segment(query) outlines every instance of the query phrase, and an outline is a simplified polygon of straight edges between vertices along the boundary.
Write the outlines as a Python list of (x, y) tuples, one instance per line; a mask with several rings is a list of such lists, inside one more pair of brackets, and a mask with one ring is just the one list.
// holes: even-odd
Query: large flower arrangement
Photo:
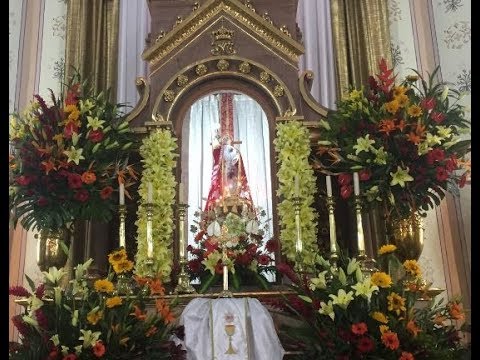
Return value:
[[(31, 292), (20, 286), (10, 288), (10, 294), (23, 299), (26, 307), (24, 314), (13, 316), (12, 321), (20, 333), (21, 343), (10, 343), (9, 359), (46, 359), (50, 360), (123, 359), (185, 359), (185, 352), (168, 339), (174, 330), (173, 324), (174, 318), (170, 309), (171, 304), (160, 298), (165, 293), (160, 279), (135, 278), (140, 286), (147, 286), (147, 292), (139, 291), (132, 295), (118, 296), (114, 282), (115, 275), (124, 274), (132, 270), (134, 263), (128, 260), (124, 248), (109, 254), (111, 269), (106, 279), (98, 279), (91, 286), (85, 274), (92, 261), (76, 266), (75, 275), (68, 290), (61, 288), (59, 284), (64, 274), (63, 270), (51, 268), (46, 272), (44, 282), (36, 287), (30, 279)], [(157, 297), (151, 312), (147, 311), (144, 293)]]
[(13, 220), (16, 225), (18, 219), (26, 229), (36, 228), (40, 230), (57, 230), (67, 227), (74, 219), (94, 219), (98, 221), (108, 221), (114, 212), (116, 202), (112, 194), (117, 188), (120, 181), (129, 186), (129, 176), (134, 174), (127, 162), (128, 158), (128, 151), (132, 145), (132, 137), (126, 119), (120, 112), (120, 105), (109, 102), (105, 93), (94, 94), (86, 84), (72, 79), (71, 85), (67, 87), (66, 93), (56, 97), (52, 91), (49, 103), (37, 94), (28, 108), (21, 114), (13, 114), (10, 123), (10, 142), (14, 152), (10, 157), (10, 205), (13, 209)]
[[(187, 250), (190, 254), (190, 259), (188, 263), (188, 269), (192, 279), (201, 279), (200, 293), (204, 292), (218, 281), (223, 274), (223, 266), (226, 265), (232, 280), (231, 284), (237, 291), (247, 278), (252, 278), (263, 288), (268, 288), (268, 281), (265, 276), (269, 272), (273, 271), (274, 254), (277, 249), (277, 241), (270, 238), (264, 245), (263, 241), (268, 226), (267, 222), (260, 222), (266, 215), (265, 211), (258, 208), (250, 209), (244, 205), (242, 212), (223, 211), (222, 207), (218, 207), (213, 210), (204, 212), (200, 211), (196, 212), (196, 218), (190, 230), (195, 234), (196, 246), (189, 245)], [(222, 247), (226, 248), (226, 258), (223, 257)]]
[(337, 272), (333, 272), (328, 261), (320, 259), (317, 269), (317, 276), (313, 278), (299, 278), (291, 269), (280, 267), (294, 283), (292, 287), (297, 294), (289, 298), (287, 310), (299, 316), (303, 320), (300, 325), (289, 326), (282, 330), (282, 335), (297, 341), (298, 350), (304, 352), (300, 359), (364, 359), (405, 360), (436, 359), (440, 360), (469, 358), (469, 345), (464, 336), (469, 328), (464, 324), (460, 329), (459, 324), (464, 320), (464, 312), (458, 299), (447, 301), (433, 299), (425, 306), (420, 306), (418, 300), (427, 296), (428, 292), (422, 283), (421, 270), (415, 260), (408, 260), (399, 265), (404, 276), (395, 282), (389, 274), (387, 264), (397, 260), (393, 254), (395, 245), (386, 245), (379, 250), (379, 263), (385, 266), (370, 276), (365, 276), (360, 270), (359, 263), (354, 259), (343, 258)]
[[(439, 204), (446, 191), (454, 191), (465, 184), (470, 172), (470, 162), (463, 157), (469, 152), (470, 141), (467, 136), (470, 124), (464, 114), (464, 109), (459, 103), (460, 95), (458, 91), (449, 88), (445, 82), (434, 82), (438, 69), (426, 79), (419, 75), (410, 76), (400, 84), (396, 84), (393, 69), (388, 68), (383, 59), (379, 65), (380, 73), (375, 77), (371, 76), (365, 88), (351, 90), (346, 97), (337, 102), (337, 111), (332, 113), (327, 121), (321, 121), (322, 133), (316, 158), (317, 166), (322, 171), (332, 171), (337, 173), (359, 171), (360, 177), (360, 186), (368, 201), (378, 201), (388, 199), (398, 217), (405, 217), (411, 211), (422, 211)], [(338, 178), (341, 196), (346, 199), (352, 195), (351, 175), (343, 174)]]

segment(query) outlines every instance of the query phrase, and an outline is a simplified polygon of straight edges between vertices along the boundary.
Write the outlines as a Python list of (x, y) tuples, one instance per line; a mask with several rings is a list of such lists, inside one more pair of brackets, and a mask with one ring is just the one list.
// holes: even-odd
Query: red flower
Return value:
[(422, 108), (426, 110), (431, 110), (435, 107), (436, 103), (436, 102), (435, 98), (426, 98), (422, 100), (420, 105), (421, 105)]
[(44, 296), (45, 289), (45, 285), (42, 283), (36, 288), (35, 293), (36, 297), (40, 299)]
[(74, 199), (80, 202), (86, 202), (89, 198), (89, 194), (87, 190), (86, 189), (82, 189), (78, 191), (77, 191), (74, 196)]
[(65, 356), (61, 359), (64, 360), (76, 360), (77, 358), (78, 357), (74, 354), (69, 354)]
[(274, 239), (273, 238), (269, 240), (266, 243), (265, 247), (268, 252), (273, 253), (278, 250), (278, 242)]
[(278, 271), (282, 274), (286, 276), (294, 283), (298, 283), (299, 281), (299, 279), (297, 275), (290, 266), (286, 263), (281, 263), (276, 265)]
[(205, 232), (206, 231), (202, 230), (196, 234), (194, 238), (195, 241), (198, 242), (202, 239), (205, 233)]
[(461, 177), (458, 183), (459, 187), (462, 188), (465, 186), (467, 179), (467, 175), (465, 172)]
[(378, 89), (378, 84), (376, 80), (373, 76), (370, 75), (367, 80), (370, 88), (371, 89), (374, 91), (377, 91)]
[(22, 286), (13, 286), (9, 288), (9, 295), (17, 296), (18, 297), (28, 297), (31, 295), (28, 290), (27, 290)]
[(91, 184), (95, 182), (96, 180), (96, 176), (94, 172), (90, 171), (85, 171), (81, 176), (82, 182), (84, 182), (86, 184)]
[(263, 254), (258, 256), (258, 263), (261, 265), (268, 265), (271, 259), (270, 258), (268, 255)]
[(79, 92), (79, 88), (80, 84), (78, 83), (73, 85), (72, 85), (68, 91), (67, 94), (65, 101), (65, 105), (76, 105), (78, 101)]
[(445, 163), (445, 166), (448, 172), (450, 172), (454, 171), (457, 167), (457, 160), (455, 155), (450, 155), (452, 156), (448, 158)]
[(357, 349), (362, 353), (364, 353), (369, 352), (374, 350), (375, 345), (372, 339), (368, 337), (362, 337), (358, 340), (357, 345)]
[(56, 348), (54, 348), (49, 354), (47, 360), (56, 360), (59, 354), (59, 350)]
[(401, 360), (414, 360), (414, 358), (413, 354), (409, 353), (410, 352), (405, 352), (403, 351), (400, 358), (398, 359)]
[(97, 143), (103, 140), (104, 134), (102, 130), (92, 130), (89, 134), (88, 138), (90, 138), (88, 139), (94, 143)]
[(191, 260), (188, 262), (188, 266), (191, 272), (194, 273), (199, 273), (201, 269), (201, 262), (198, 260)]
[(40, 196), (37, 202), (37, 205), (41, 207), (42, 207), (46, 206), (49, 202), (48, 199), (43, 196)]
[(362, 322), (358, 323), (352, 324), (351, 329), (352, 332), (357, 335), (361, 335), (365, 334), (368, 330), (366, 323)]
[(68, 184), (69, 188), (73, 189), (77, 189), (82, 187), (82, 179), (80, 175), (75, 173), (71, 173), (68, 177)]
[(92, 350), (95, 356), (99, 358), (100, 357), (102, 357), (105, 353), (105, 347), (101, 341), (97, 341), (93, 347)]
[(349, 173), (341, 173), (338, 177), (338, 184), (341, 186), (345, 186), (351, 184), (352, 180), (352, 175)]
[(16, 180), (17, 183), (22, 186), (27, 186), (31, 183), (32, 179), (30, 176), (26, 175), (24, 175), (17, 177)]
[(449, 176), (447, 171), (446, 171), (444, 167), (437, 167), (436, 170), (436, 177), (437, 181), (445, 181), (447, 180)]
[(363, 169), (359, 171), (359, 179), (362, 181), (368, 181), (371, 177), (372, 173), (371, 173), (370, 169)]
[(46, 330), (48, 326), (48, 320), (47, 318), (41, 309), (37, 309), (36, 311), (35, 309), (35, 316), (39, 326), (41, 328)]
[(432, 114), (431, 112), (430, 116), (434, 122), (435, 121), (438, 124), (442, 122), (443, 122), (446, 117), (444, 113), (432, 111)]
[(109, 198), (111, 195), (113, 191), (113, 188), (111, 186), (107, 186), (101, 190), (100, 195), (101, 199), (105, 200)]
[(72, 137), (73, 133), (78, 133), (78, 126), (73, 123), (74, 122), (69, 122), (69, 123), (65, 125), (64, 132), (64, 136), (66, 139), (70, 139)]
[(251, 255), (255, 255), (257, 251), (258, 247), (256, 244), (249, 244), (247, 247), (247, 253)]
[(343, 199), (348, 199), (351, 195), (353, 191), (353, 187), (350, 185), (346, 186), (342, 186), (340, 190), (340, 194)]
[(241, 253), (236, 256), (236, 258), (235, 262), (239, 265), (245, 266), (251, 263), (252, 258), (246, 253)]
[(400, 345), (398, 337), (396, 333), (391, 331), (387, 331), (382, 334), (381, 340), (385, 346), (385, 347), (389, 348), (392, 350), (394, 350), (398, 349), (399, 345)]

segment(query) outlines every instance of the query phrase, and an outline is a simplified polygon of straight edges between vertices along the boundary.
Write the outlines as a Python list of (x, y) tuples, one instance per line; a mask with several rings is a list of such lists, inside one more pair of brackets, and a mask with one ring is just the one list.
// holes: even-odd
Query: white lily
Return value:
[(335, 317), (334, 309), (333, 308), (333, 304), (332, 300), (329, 300), (328, 303), (322, 302), (320, 304), (320, 309), (318, 310), (320, 314), (324, 315), (329, 316), (332, 320), (333, 321)]
[(83, 348), (93, 347), (99, 338), (101, 334), (101, 332), (97, 331), (98, 332), (93, 332), (90, 330), (80, 329), (81, 334), (83, 335), (79, 337), (79, 340), (83, 340)]
[(353, 300), (353, 291), (349, 291), (348, 293), (343, 289), (339, 289), (337, 295), (330, 294), (329, 297), (331, 297), (333, 301), (332, 303), (344, 309), (346, 309), (351, 301)]
[(313, 291), (316, 289), (326, 289), (326, 280), (325, 276), (327, 272), (328, 271), (324, 271), (318, 274), (320, 275), (317, 276), (319, 277), (310, 279), (310, 281), (309, 288)]
[(49, 272), (43, 271), (42, 273), (47, 281), (52, 285), (56, 285), (61, 279), (65, 274), (65, 273), (61, 268), (60, 270), (55, 267), (50, 267), (48, 271)]
[(359, 282), (351, 287), (356, 291), (355, 294), (357, 296), (361, 296), (368, 299), (369, 302), (371, 298), (371, 297), (374, 292), (379, 290), (378, 286), (374, 285), (372, 285), (370, 278), (366, 278), (363, 282)]

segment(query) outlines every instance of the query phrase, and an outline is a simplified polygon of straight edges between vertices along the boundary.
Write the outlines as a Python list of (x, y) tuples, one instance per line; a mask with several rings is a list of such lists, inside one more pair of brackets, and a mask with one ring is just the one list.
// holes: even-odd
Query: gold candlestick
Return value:
[(296, 233), (296, 242), (295, 246), (296, 252), (295, 266), (295, 270), (299, 273), (303, 272), (303, 260), (302, 256), (303, 246), (301, 230), (300, 215), (300, 211), (301, 199), (299, 196), (295, 196), (293, 199), (295, 215)]
[(146, 203), (145, 206), (146, 210), (147, 224), (146, 234), (147, 252), (147, 258), (153, 260), (153, 236), (152, 231), (153, 209), (153, 204), (151, 203)]
[(180, 272), (178, 276), (178, 283), (174, 291), (175, 294), (188, 293), (196, 293), (194, 287), (190, 284), (190, 280), (189, 275), (186, 271), (186, 266), (188, 262), (187, 257), (185, 233), (185, 225), (186, 211), (189, 205), (185, 204), (178, 204), (179, 231), (179, 256)]
[(222, 251), (223, 271), (223, 289), (219, 295), (219, 297), (228, 298), (234, 297), (231, 291), (229, 291), (228, 274), (228, 267), (226, 263), (228, 259), (225, 243), (224, 243), (222, 247)]
[(375, 260), (371, 259), (366, 255), (365, 246), (362, 217), (362, 203), (360, 195), (356, 195), (355, 198), (355, 208), (357, 228), (357, 239), (358, 251), (357, 260), (359, 261), (361, 270), (364, 274), (368, 275), (373, 273), (377, 271), (376, 264)]
[(125, 227), (126, 213), (127, 215), (126, 205), (119, 205), (118, 214), (119, 212), (119, 247), (122, 248), (122, 247), (126, 249), (126, 240)]
[(336, 226), (334, 213), (335, 205), (335, 201), (333, 196), (327, 196), (327, 207), (329, 215), (329, 222), (330, 244), (330, 254), (331, 272), (335, 274), (338, 270), (337, 264), (338, 258), (337, 248), (336, 233)]

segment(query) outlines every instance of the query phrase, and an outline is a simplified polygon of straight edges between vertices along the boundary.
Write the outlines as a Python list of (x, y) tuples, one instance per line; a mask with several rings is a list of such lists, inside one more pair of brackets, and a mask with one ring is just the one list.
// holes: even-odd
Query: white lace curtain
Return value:
[[(235, 145), (240, 151), (245, 168), (246, 174), (254, 205), (263, 209), (267, 215), (263, 220), (268, 221), (270, 231), (266, 236), (267, 240), (272, 234), (272, 198), (270, 160), (270, 136), (268, 130), (268, 123), (266, 115), (260, 105), (254, 99), (242, 94), (235, 94), (233, 98), (234, 126), (234, 137), (243, 143)], [(211, 180), (213, 160), (212, 155), (212, 142), (215, 131), (220, 127), (219, 118), (219, 105), (220, 97), (218, 93), (204, 97), (193, 104), (185, 121), (182, 133), (184, 142), (188, 139), (188, 151), (182, 150), (182, 164), (188, 164), (188, 174), (182, 169), (182, 181), (187, 185), (188, 193), (187, 198), (189, 206), (188, 213), (188, 223), (192, 224), (195, 217), (194, 213), (205, 206), (205, 199), (208, 195)], [(189, 245), (194, 243), (193, 238), (194, 234), (189, 232)]]

